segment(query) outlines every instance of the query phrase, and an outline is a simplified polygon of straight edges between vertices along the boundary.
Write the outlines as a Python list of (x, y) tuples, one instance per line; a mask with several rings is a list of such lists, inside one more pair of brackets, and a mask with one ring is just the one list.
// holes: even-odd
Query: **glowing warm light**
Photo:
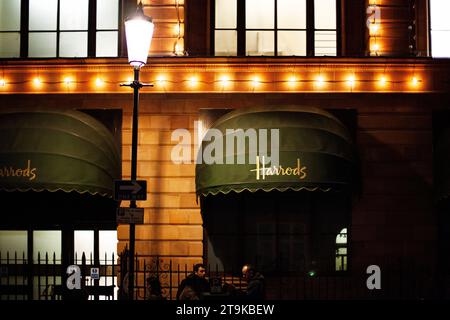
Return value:
[(174, 54), (180, 56), (180, 55), (184, 55), (184, 44), (182, 43), (182, 39), (177, 39), (174, 46)]
[(371, 24), (369, 28), (371, 36), (372, 35), (376, 35), (378, 33), (379, 29), (379, 24), (375, 23)]
[(35, 87), (40, 87), (42, 84), (42, 82), (40, 78), (39, 77), (35, 77), (33, 80), (33, 83)]
[(0, 87), (4, 87), (6, 84), (6, 83), (5, 79), (0, 79)]
[(253, 77), (251, 81), (253, 86), (254, 87), (258, 86), (260, 84), (260, 80), (259, 77), (255, 76), (256, 77)]
[(190, 77), (188, 81), (191, 87), (193, 87), (197, 85), (198, 84), (198, 80), (197, 77)]
[(371, 50), (374, 52), (378, 52), (380, 49), (380, 48), (379, 44), (376, 43), (371, 46)]
[(180, 23), (177, 23), (174, 28), (175, 35), (177, 35), (179, 37), (181, 33), (181, 27)]
[(70, 85), (72, 81), (72, 78), (70, 77), (65, 77), (63, 81), (64, 81), (65, 85)]
[(289, 80), (287, 81), (289, 86), (292, 87), (294, 87), (295, 86), (297, 82), (297, 78), (295, 76), (291, 76), (287, 79)]
[(228, 86), (230, 82), (230, 80), (228, 76), (222, 76), (219, 81), (220, 81), (221, 85), (224, 87)]
[(322, 76), (318, 76), (316, 79), (316, 84), (318, 87), (322, 87), (323, 86), (325, 82), (325, 78)]
[(96, 78), (95, 83), (95, 84), (97, 87), (101, 87), (105, 84), (104, 83), (103, 79), (100, 78)]
[(127, 77), (127, 82), (129, 83), (131, 83), (135, 80), (131, 77)]
[(156, 79), (157, 83), (163, 85), (167, 80), (165, 76), (162, 75), (158, 75)]
[(420, 81), (417, 77), (413, 77), (411, 80), (411, 85), (415, 87), (416, 86), (418, 85)]
[(387, 81), (386, 77), (384, 76), (382, 76), (379, 80), (379, 85), (383, 87), (386, 85)]
[(356, 79), (355, 80), (355, 76), (351, 75), (353, 76), (349, 76), (347, 79), (347, 81), (348, 85), (353, 87), (355, 83)]

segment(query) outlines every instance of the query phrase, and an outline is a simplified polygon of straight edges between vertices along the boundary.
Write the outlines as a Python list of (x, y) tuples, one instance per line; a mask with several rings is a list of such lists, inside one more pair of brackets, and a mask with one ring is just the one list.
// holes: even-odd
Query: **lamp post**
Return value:
[[(134, 69), (134, 78), (133, 82), (126, 84), (121, 84), (121, 86), (128, 86), (133, 88), (133, 98), (134, 96), (132, 123), (132, 144), (131, 167), (131, 180), (134, 181), (137, 179), (137, 154), (138, 132), (138, 118), (139, 96), (139, 90), (145, 86), (153, 86), (150, 84), (144, 84), (139, 81), (139, 76), (140, 68), (146, 64), (154, 29), (154, 25), (151, 17), (145, 16), (143, 10), (142, 3), (140, 2), (135, 13), (125, 20), (125, 31), (128, 54), (128, 60), (130, 64)], [(128, 289), (129, 299), (133, 301), (134, 285), (134, 270), (135, 248), (135, 224), (131, 222), (129, 230), (130, 248), (128, 282)], [(136, 200), (130, 201), (130, 208), (136, 208)]]

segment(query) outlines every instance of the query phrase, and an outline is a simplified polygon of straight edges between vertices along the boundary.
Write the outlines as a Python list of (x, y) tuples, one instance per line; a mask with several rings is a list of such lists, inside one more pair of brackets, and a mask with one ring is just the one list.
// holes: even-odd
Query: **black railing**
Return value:
[[(79, 265), (81, 273), (82, 295), (75, 297), (73, 293), (67, 290), (64, 282), (66, 278), (66, 266), (61, 265), (61, 259), (53, 253), (50, 257), (48, 253), (43, 254), (38, 253), (35, 259), (26, 257), (25, 252), (19, 256), (16, 252), (11, 256), (9, 252), (3, 255), (0, 251), (0, 300), (61, 300), (65, 294), (66, 299), (77, 298), (83, 298), (91, 300), (103, 299), (108, 300), (117, 299), (117, 265), (115, 261), (116, 257), (113, 254), (109, 260), (105, 255), (104, 259), (99, 261), (100, 265), (95, 265), (91, 257), (88, 261), (83, 253), (81, 259), (75, 258), (71, 264), (75, 264)], [(91, 268), (95, 267), (99, 270), (98, 279), (91, 279)]]
[[(365, 270), (338, 272), (304, 272), (308, 268), (303, 268), (301, 273), (289, 272), (271, 272), (264, 270), (267, 299), (275, 300), (282, 299), (308, 300), (375, 299), (450, 299), (450, 277), (438, 274), (433, 269), (399, 260), (393, 262), (380, 264), (381, 272), (381, 290), (369, 290), (366, 283), (370, 275)], [(99, 265), (95, 265), (91, 255), (87, 260), (84, 254), (81, 258), (75, 257), (73, 263), (80, 267), (82, 278), (82, 295), (75, 296), (66, 286), (66, 266), (61, 265), (61, 260), (53, 254), (39, 254), (31, 261), (24, 253), (18, 254), (0, 253), (0, 300), (24, 300), (97, 299), (128, 299), (127, 252), (125, 251), (117, 257), (113, 255), (101, 259)], [(157, 299), (175, 300), (180, 282), (192, 272), (193, 265), (175, 263), (169, 258), (135, 255), (134, 300)], [(239, 299), (246, 292), (246, 282), (242, 280), (239, 269), (228, 269), (215, 265), (207, 265), (207, 276), (212, 286), (209, 298)], [(91, 279), (90, 274), (92, 267), (99, 268), (98, 279)], [(149, 289), (149, 284), (155, 285), (157, 282), (159, 290), (157, 294)]]

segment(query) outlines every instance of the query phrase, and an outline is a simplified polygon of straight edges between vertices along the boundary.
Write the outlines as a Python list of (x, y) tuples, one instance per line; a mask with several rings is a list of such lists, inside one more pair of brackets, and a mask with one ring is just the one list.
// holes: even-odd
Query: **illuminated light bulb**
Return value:
[(318, 76), (316, 79), (316, 83), (318, 87), (322, 87), (324, 85), (325, 81), (324, 77), (322, 76)]
[(192, 78), (188, 78), (190, 79), (188, 80), (191, 87), (193, 87), (197, 85), (198, 83), (198, 79), (195, 77), (190, 77)]
[(350, 76), (347, 80), (347, 82), (349, 86), (353, 86), (354, 85), (356, 80), (354, 76)]
[(290, 78), (289, 76), (288, 82), (289, 86), (294, 87), (297, 82), (297, 80), (295, 76), (291, 76)]
[(5, 79), (0, 79), (0, 87), (4, 87), (6, 84), (6, 83)]
[(413, 77), (411, 80), (412, 87), (413, 85), (414, 87), (418, 85), (419, 83), (419, 79), (417, 77)]
[(134, 81), (132, 77), (127, 77), (127, 81), (128, 83), (132, 83)]
[(381, 87), (382, 85), (384, 88), (385, 84), (386, 86), (387, 80), (385, 76), (383, 76), (379, 79), (379, 83)]
[(165, 76), (161, 75), (159, 75), (156, 79), (157, 83), (162, 85), (167, 81)]
[(42, 82), (40, 78), (39, 77), (35, 77), (33, 80), (33, 83), (35, 87), (40, 87), (42, 84)]
[(101, 87), (105, 84), (104, 83), (103, 79), (100, 78), (96, 78), (95, 83), (95, 84), (97, 87)]
[(225, 87), (229, 85), (230, 81), (229, 77), (228, 76), (224, 76), (219, 79), (221, 80), (219, 80), (223, 87)]
[(71, 84), (72, 80), (72, 78), (70, 77), (65, 77), (63, 81), (64, 81), (65, 85), (67, 85), (67, 86)]
[(251, 81), (253, 86), (254, 87), (258, 86), (260, 84), (260, 80), (259, 77), (255, 76)]

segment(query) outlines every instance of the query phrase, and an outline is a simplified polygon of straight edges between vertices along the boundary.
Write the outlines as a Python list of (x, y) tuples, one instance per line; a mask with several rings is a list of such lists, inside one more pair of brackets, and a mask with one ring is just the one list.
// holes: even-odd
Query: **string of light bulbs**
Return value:
[[(274, 84), (286, 84), (290, 85), (311, 84), (315, 84), (320, 87), (329, 84), (346, 84), (354, 87), (359, 83), (375, 83), (384, 87), (390, 84), (409, 84), (414, 87), (418, 86), (419, 84), (424, 83), (422, 79), (418, 77), (414, 71), (411, 76), (400, 79), (393, 79), (384, 72), (370, 79), (366, 78), (359, 78), (354, 74), (336, 79), (328, 77), (326, 73), (319, 73), (314, 76), (308, 78), (300, 77), (294, 73), (286, 74), (281, 80), (266, 80), (257, 75), (250, 75), (240, 79), (227, 76), (215, 77), (215, 79), (209, 80), (202, 79), (197, 75), (187, 77), (174, 80), (162, 75), (146, 80), (158, 86), (163, 86), (166, 84), (189, 84), (192, 88), (199, 84), (206, 85), (211, 85), (220, 84), (225, 87), (229, 84), (236, 83), (247, 83), (252, 86)], [(59, 80), (55, 80), (51, 81), (45, 80), (45, 75), (40, 75), (36, 77), (24, 80), (16, 80), (10, 81), (4, 78), (0, 78), (0, 87), (5, 88), (11, 86), (19, 86), (27, 84), (32, 84), (36, 87), (42, 87), (45, 85), (65, 85), (67, 86), (79, 84), (87, 84), (91, 83), (100, 88), (108, 85), (113, 86), (117, 86), (121, 83), (128, 83), (132, 81), (131, 79), (121, 80), (110, 80), (97, 76), (89, 80), (85, 79), (79, 79), (76, 77), (64, 77)]]

